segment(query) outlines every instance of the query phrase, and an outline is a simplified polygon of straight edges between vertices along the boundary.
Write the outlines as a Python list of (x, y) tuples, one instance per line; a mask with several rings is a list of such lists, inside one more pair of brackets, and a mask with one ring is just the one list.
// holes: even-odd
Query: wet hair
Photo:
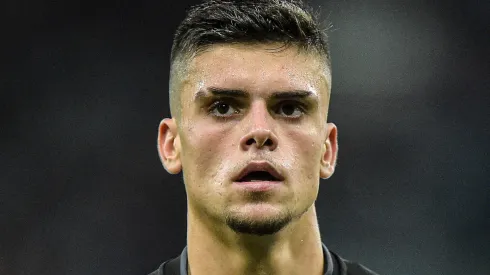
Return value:
[(296, 46), (301, 52), (314, 53), (324, 60), (326, 65), (330, 70), (330, 57), (326, 34), (322, 29), (317, 19), (306, 5), (300, 0), (208, 0), (191, 8), (186, 17), (176, 30), (171, 52), (170, 87), (170, 105), (172, 116), (180, 117), (180, 99), (177, 82), (180, 76), (184, 74), (187, 63), (200, 52), (214, 45), (221, 44), (249, 44), (280, 43), (281, 48)]

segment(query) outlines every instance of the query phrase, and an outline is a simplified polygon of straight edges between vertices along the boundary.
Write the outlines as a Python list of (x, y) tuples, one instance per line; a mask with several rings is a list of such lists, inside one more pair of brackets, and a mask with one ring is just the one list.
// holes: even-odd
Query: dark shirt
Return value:
[[(376, 273), (359, 264), (351, 262), (340, 257), (334, 253), (328, 250), (326, 246), (322, 244), (323, 248), (324, 262), (324, 275), (377, 275)], [(158, 269), (148, 275), (187, 275), (187, 247), (185, 247), (182, 252), (179, 256), (175, 258), (162, 263)]]

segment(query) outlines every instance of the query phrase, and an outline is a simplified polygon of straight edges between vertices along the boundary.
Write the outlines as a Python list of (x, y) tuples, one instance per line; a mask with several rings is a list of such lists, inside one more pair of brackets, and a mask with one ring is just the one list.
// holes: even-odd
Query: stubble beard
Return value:
[(242, 234), (247, 234), (259, 236), (270, 235), (274, 234), (278, 232), (286, 226), (293, 220), (293, 216), (291, 212), (286, 212), (275, 216), (259, 220), (232, 214), (228, 214), (225, 219), (227, 226), (235, 232)]

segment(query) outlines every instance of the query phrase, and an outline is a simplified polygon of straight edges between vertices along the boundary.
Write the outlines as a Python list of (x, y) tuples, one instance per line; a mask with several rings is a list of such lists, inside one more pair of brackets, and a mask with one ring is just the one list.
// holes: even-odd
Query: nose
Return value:
[(271, 151), (275, 150), (278, 144), (278, 139), (272, 130), (271, 123), (271, 117), (265, 106), (261, 106), (264, 104), (257, 104), (258, 106), (254, 106), (251, 111), (249, 120), (250, 124), (246, 128), (250, 129), (240, 140), (240, 146), (242, 150), (246, 151), (251, 149), (254, 147), (257, 149), (267, 149)]
[(242, 150), (247, 151), (254, 147), (258, 149), (267, 149), (271, 151), (275, 150), (278, 144), (276, 135), (269, 130), (265, 129), (255, 129), (243, 137), (242, 137), (240, 142), (240, 146)]

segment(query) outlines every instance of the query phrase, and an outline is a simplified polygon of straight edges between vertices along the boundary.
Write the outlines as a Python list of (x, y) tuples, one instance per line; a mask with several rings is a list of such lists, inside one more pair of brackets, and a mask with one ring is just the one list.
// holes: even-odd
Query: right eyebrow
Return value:
[(230, 89), (211, 87), (210, 87), (206, 89), (202, 89), (197, 92), (194, 97), (194, 101), (199, 101), (205, 98), (212, 97), (210, 96), (225, 97), (246, 98), (250, 95), (246, 92), (242, 90)]

